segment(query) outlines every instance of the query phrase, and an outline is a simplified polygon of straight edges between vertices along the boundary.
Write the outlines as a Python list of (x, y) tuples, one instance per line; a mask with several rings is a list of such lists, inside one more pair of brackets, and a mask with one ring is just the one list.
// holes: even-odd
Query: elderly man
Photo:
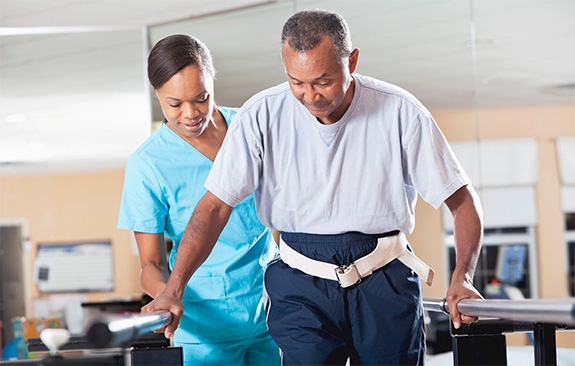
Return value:
[(265, 273), (265, 288), (269, 297), (267, 322), (272, 337), (280, 347), (284, 364), (345, 364), (348, 359), (354, 364), (422, 364), (425, 351), (421, 279), (430, 284), (434, 273), (414, 255), (405, 237), (414, 230), (414, 211), (417, 194), (436, 208), (445, 202), (454, 216), (457, 262), (447, 296), (454, 326), (476, 319), (457, 313), (456, 303), (463, 298), (481, 298), (472, 283), (482, 235), (481, 207), (468, 178), (453, 155), (444, 137), (429, 112), (417, 99), (401, 88), (354, 72), (358, 63), (359, 49), (352, 49), (348, 25), (339, 14), (321, 10), (309, 10), (295, 13), (284, 25), (281, 42), (287, 82), (259, 93), (246, 102), (237, 114), (205, 184), (208, 191), (198, 205), (186, 229), (170, 279), (163, 294), (144, 310), (169, 309), (174, 315), (174, 320), (165, 330), (167, 337), (176, 329), (182, 311), (179, 299), (188, 280), (210, 253), (234, 206), (254, 191), (257, 214), (263, 224), (281, 232), (280, 259), (271, 263)]

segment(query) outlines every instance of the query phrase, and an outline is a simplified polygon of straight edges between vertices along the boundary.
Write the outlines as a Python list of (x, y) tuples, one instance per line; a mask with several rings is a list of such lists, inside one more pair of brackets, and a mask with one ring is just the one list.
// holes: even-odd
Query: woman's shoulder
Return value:
[(161, 145), (165, 139), (169, 128), (164, 122), (160, 127), (147, 138), (135, 151), (132, 155), (139, 155), (147, 151), (155, 149), (157, 145)]
[(177, 149), (181, 149), (181, 144), (180, 140), (177, 136), (166, 124), (162, 124), (159, 128), (140, 145), (131, 155), (129, 160), (131, 161), (143, 163), (144, 162), (149, 165), (155, 165), (151, 163), (159, 157), (167, 155)]
[(239, 109), (239, 108), (230, 107), (218, 106), (217, 107), (218, 111), (220, 112), (226, 121), (228, 125), (229, 125), (235, 115)]

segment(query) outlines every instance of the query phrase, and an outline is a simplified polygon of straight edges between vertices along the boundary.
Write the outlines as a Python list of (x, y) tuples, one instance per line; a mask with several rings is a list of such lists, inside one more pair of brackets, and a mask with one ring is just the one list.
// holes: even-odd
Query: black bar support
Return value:
[(453, 360), (455, 366), (495, 365), (507, 365), (506, 339), (504, 335), (483, 335), (457, 336), (452, 338), (453, 348)]
[(548, 324), (536, 323), (534, 329), (534, 342), (535, 366), (557, 366), (556, 340), (556, 326), (553, 324)]
[(528, 329), (530, 324), (517, 323), (509, 321), (502, 321), (498, 319), (482, 319), (475, 323), (462, 323), (459, 329), (455, 329), (450, 322), (450, 331), (452, 336), (453, 354), (453, 362), (455, 366), (490, 365), (507, 365), (507, 353), (505, 332), (510, 331), (517, 327)]

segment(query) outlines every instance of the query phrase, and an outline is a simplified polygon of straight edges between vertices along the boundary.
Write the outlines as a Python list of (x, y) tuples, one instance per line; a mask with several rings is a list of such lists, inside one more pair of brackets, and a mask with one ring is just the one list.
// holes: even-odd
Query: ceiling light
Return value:
[(25, 122), (26, 119), (24, 115), (22, 114), (12, 114), (10, 115), (9, 115), (4, 118), (4, 122), (7, 124), (12, 124), (21, 123)]

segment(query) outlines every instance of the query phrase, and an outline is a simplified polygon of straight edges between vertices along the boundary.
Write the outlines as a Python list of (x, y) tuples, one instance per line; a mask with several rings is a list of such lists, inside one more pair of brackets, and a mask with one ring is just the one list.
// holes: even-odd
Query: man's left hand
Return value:
[(454, 277), (447, 292), (446, 298), (448, 305), (450, 316), (454, 326), (457, 330), (460, 326), (461, 322), (468, 323), (476, 322), (479, 317), (461, 314), (456, 307), (460, 300), (467, 299), (483, 299), (480, 293), (474, 287), (470, 278), (458, 279)]

